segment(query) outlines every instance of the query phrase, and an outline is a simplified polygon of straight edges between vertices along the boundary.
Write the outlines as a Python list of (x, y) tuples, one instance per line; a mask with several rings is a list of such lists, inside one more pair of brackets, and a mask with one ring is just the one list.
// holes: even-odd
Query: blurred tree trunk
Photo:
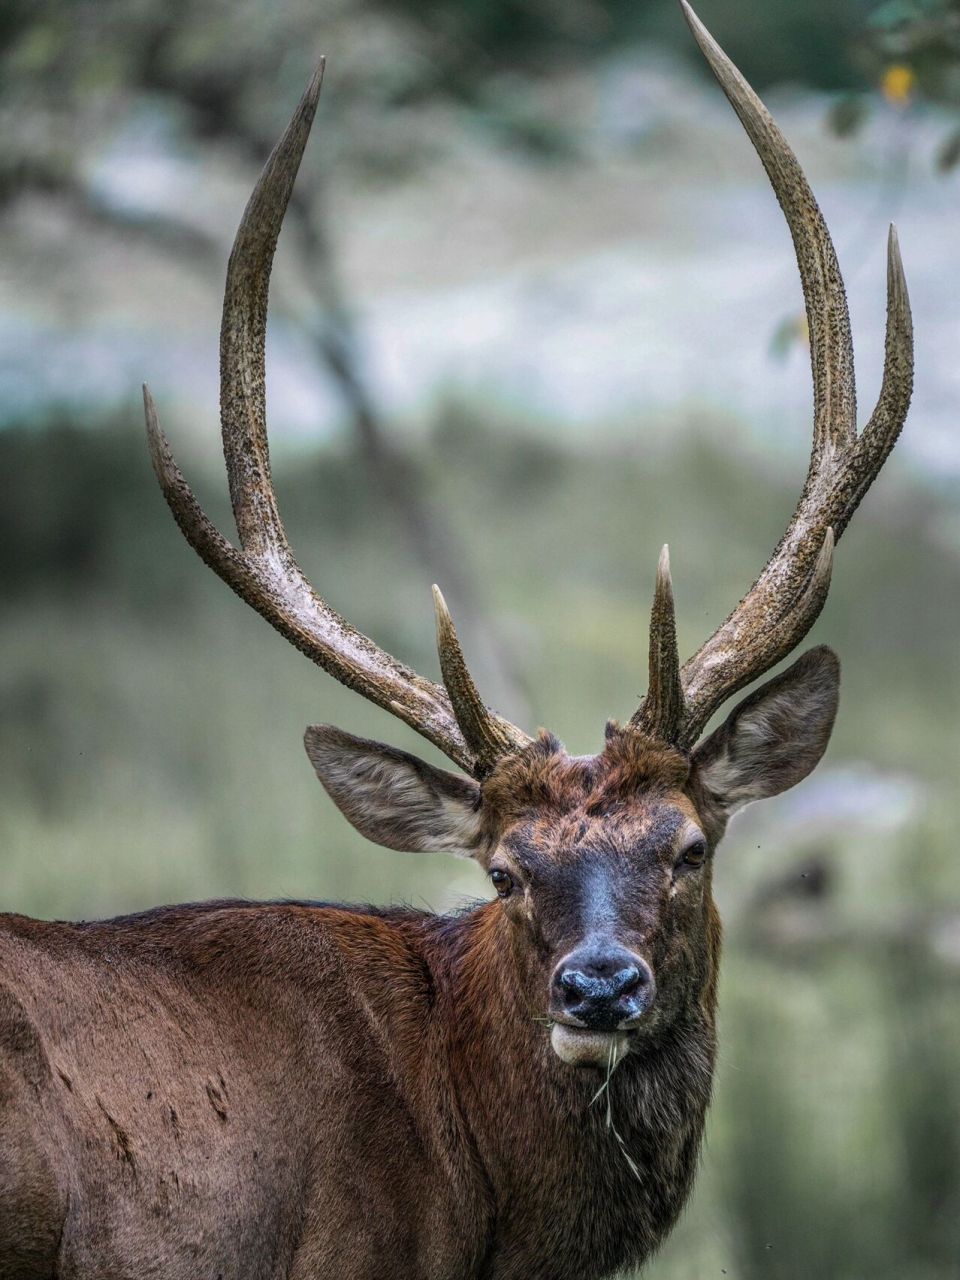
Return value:
[(305, 258), (320, 301), (313, 321), (302, 320), (319, 360), (338, 389), (347, 413), (358, 457), (400, 527), (414, 556), (428, 569), (452, 603), (467, 648), (486, 675), (485, 697), (520, 723), (528, 723), (530, 716), (515, 664), (471, 572), (469, 555), (452, 525), (426, 495), (423, 473), (406, 453), (399, 449), (382, 423), (363, 373), (356, 335), (339, 284), (319, 194), (298, 194), (295, 190), (287, 216), (294, 215), (299, 226)]

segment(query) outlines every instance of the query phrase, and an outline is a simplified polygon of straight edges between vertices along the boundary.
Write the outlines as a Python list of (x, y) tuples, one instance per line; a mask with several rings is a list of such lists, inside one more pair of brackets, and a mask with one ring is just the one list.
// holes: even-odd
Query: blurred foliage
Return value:
[[(721, 427), (688, 422), (674, 433), (684, 443), (643, 448), (597, 437), (589, 454), (571, 453), (541, 434), (499, 428), (462, 405), (450, 405), (420, 443), (419, 461), (434, 501), (456, 515), (465, 544), (478, 548), (481, 572), (530, 675), (534, 714), (578, 750), (594, 749), (606, 714), (628, 714), (641, 690), (647, 593), (656, 546), (670, 540), (677, 586), (681, 648), (691, 652), (752, 578), (794, 503), (792, 477), (773, 481), (763, 465), (720, 449)], [(97, 806), (96, 790), (77, 793), (77, 777), (101, 787), (110, 770), (93, 749), (66, 767), (55, 731), (46, 739), (34, 706), (76, 697), (95, 704), (94, 688), (115, 704), (114, 676), (130, 658), (152, 683), (123, 690), (128, 724), (100, 724), (112, 760), (148, 750), (150, 782), (167, 796), (182, 772), (177, 750), (154, 756), (135, 736), (143, 715), (155, 725), (156, 743), (178, 739), (175, 711), (151, 680), (155, 675), (189, 684), (191, 750), (208, 740), (201, 691), (230, 677), (220, 646), (230, 650), (258, 699), (276, 677), (270, 733), (284, 736), (284, 755), (298, 749), (298, 705), (344, 704), (350, 720), (384, 717), (333, 686), (245, 611), (184, 546), (157, 491), (139, 428), (126, 423), (97, 431), (61, 424), (0, 432), (0, 470), (12, 481), (0, 513), (0, 575), (6, 587), (1, 636), (11, 652), (2, 664), (4, 784), (22, 796), (20, 770), (48, 772), (44, 792), (61, 790), (59, 808)], [(953, 785), (960, 719), (960, 682), (953, 639), (960, 630), (960, 565), (941, 539), (946, 509), (941, 500), (882, 482), (842, 544), (831, 601), (815, 636), (836, 642), (846, 660), (843, 707), (834, 742), (837, 756), (860, 754), (866, 741), (876, 765), (910, 770), (936, 788)], [(342, 446), (277, 464), (281, 507), (302, 561), (332, 602), (388, 648), (426, 673), (435, 669), (429, 590), (431, 565), (418, 565), (396, 536), (394, 517), (369, 490), (351, 447)], [(66, 880), (55, 885), (65, 898), (45, 903), (47, 876), (28, 856), (21, 869), (30, 879), (25, 904), (39, 910), (78, 908), (89, 894), (98, 911), (143, 902), (110, 875), (75, 901)], [(211, 516), (230, 529), (222, 478), (211, 481), (200, 471), (194, 483)], [(217, 809), (229, 808), (212, 783), (193, 773), (190, 786)], [(244, 840), (237, 857), (251, 871), (257, 856)], [(20, 841), (4, 842), (10, 874)], [(20, 750), (24, 735), (35, 739), (36, 760)], [(169, 893), (190, 891), (189, 883), (170, 882)], [(380, 730), (407, 733), (389, 720)], [(163, 654), (155, 668), (145, 651)], [(750, 504), (730, 501), (747, 490)], [(63, 705), (50, 724), (70, 713)]]
[[(908, 488), (901, 471), (884, 478), (844, 540), (830, 601), (811, 641), (835, 642), (845, 662), (840, 717), (826, 766), (866, 754), (880, 767), (909, 772), (925, 786), (922, 824), (819, 833), (815, 853), (829, 868), (804, 908), (841, 929), (836, 939), (793, 952), (752, 929), (765, 879), (787, 892), (793, 866), (810, 866), (810, 850), (774, 818), (775, 848), (749, 850), (739, 824), (728, 835), (717, 872), (727, 916), (720, 1071), (701, 1180), (681, 1226), (645, 1274), (663, 1280), (726, 1274), (734, 1280), (948, 1280), (956, 1275), (960, 1185), (960, 1006), (957, 973), (907, 933), (895, 947), (882, 943), (884, 922), (905, 903), (911, 923), (957, 899), (952, 807), (960, 718), (960, 681), (953, 638), (960, 630), (960, 566), (938, 537), (944, 512), (937, 500)], [(96, 433), (63, 423), (0, 433), (0, 469), (9, 482), (0, 517), (0, 577), (6, 586), (0, 629), (0, 845), (4, 852), (4, 906), (46, 915), (97, 915), (173, 900), (231, 894), (411, 901), (442, 908), (487, 891), (479, 869), (457, 860), (379, 850), (358, 837), (324, 798), (299, 745), (303, 724), (322, 719), (430, 755), (418, 737), (316, 671), (217, 582), (182, 541), (156, 488), (132, 403), (128, 420)], [(720, 423), (685, 421), (671, 450), (598, 437), (589, 453), (570, 453), (549, 438), (451, 404), (438, 414), (419, 459), (434, 494), (475, 548), (509, 634), (526, 659), (536, 714), (578, 751), (597, 748), (606, 714), (628, 715), (643, 681), (645, 617), (657, 546), (671, 539), (682, 646), (691, 650), (746, 585), (793, 504), (796, 480), (724, 450)], [(435, 674), (428, 566), (414, 564), (347, 448), (277, 462), (277, 485), (288, 528), (306, 571), (357, 625), (426, 674)], [(195, 475), (201, 501), (228, 530), (223, 477)], [(847, 920), (867, 931), (843, 941)]]
[(955, 0), (888, 0), (873, 11), (869, 26), (872, 50), (876, 56), (901, 69), (901, 74), (909, 77), (908, 87), (915, 85), (930, 100), (957, 103), (960, 99), (960, 4)]
[[(956, 1071), (960, 1032), (956, 987), (909, 945), (892, 952), (879, 948), (838, 958), (824, 954), (812, 961), (806, 982), (818, 985), (821, 999), (811, 1005), (796, 975), (784, 975), (765, 958), (766, 984), (736, 961), (726, 992), (740, 1044), (732, 1047), (737, 1062), (726, 1078), (730, 1128), (724, 1142), (725, 1177), (722, 1195), (733, 1222), (738, 1274), (745, 1280), (805, 1280), (816, 1275), (836, 1280), (926, 1280), (954, 1275), (960, 1254), (960, 1073)], [(810, 1074), (793, 1074), (802, 1060)], [(740, 990), (732, 992), (733, 977), (740, 978)], [(757, 1051), (743, 1052), (744, 1039)]]
[[(905, 102), (914, 92), (929, 101), (955, 108), (960, 107), (960, 4), (955, 0), (887, 0), (872, 17), (872, 52), (874, 57), (893, 64), (901, 74)], [(960, 126), (956, 126), (943, 140), (937, 156), (938, 166), (945, 171), (954, 168), (960, 159)]]
[[(934, 104), (956, 110), (960, 105), (960, 0), (887, 0), (873, 7), (857, 41), (855, 57), (863, 79), (880, 91), (880, 96), (897, 109), (904, 110), (920, 104)], [(837, 135), (850, 136), (868, 119), (877, 97), (849, 91), (839, 96), (830, 111), (830, 122)], [(947, 130), (937, 153), (937, 166), (944, 171), (952, 170), (960, 161), (960, 124)]]
[[(511, 83), (620, 53), (625, 46), (656, 40), (705, 71), (674, 0), (581, 0), (528, 4), (513, 0), (363, 0), (349, 5), (340, 0), (291, 0), (279, 7), (262, 0), (129, 0), (124, 4), (89, 0), (9, 0), (0, 19), (0, 111), (10, 131), (3, 148), (20, 166), (70, 164), (72, 148), (93, 130), (119, 122), (114, 112), (138, 93), (173, 106), (173, 126), (202, 135), (232, 133), (269, 144), (282, 123), (283, 85), (304, 83), (320, 49), (327, 51), (337, 83), (336, 116), (328, 127), (351, 140), (345, 151), (354, 162), (389, 165), (419, 143), (396, 125), (410, 109), (435, 100), (464, 104), (480, 122), (511, 130), (519, 143), (552, 153), (561, 125), (554, 117), (510, 109)], [(836, 89), (860, 82), (853, 43), (869, 9), (866, 0), (769, 0), (746, 9), (738, 0), (712, 0), (702, 16), (758, 87), (789, 78)]]

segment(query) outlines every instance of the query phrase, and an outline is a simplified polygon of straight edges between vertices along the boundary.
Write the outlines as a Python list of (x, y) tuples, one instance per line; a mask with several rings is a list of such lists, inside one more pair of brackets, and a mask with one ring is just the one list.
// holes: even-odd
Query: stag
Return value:
[(321, 668), (412, 727), (460, 767), (456, 774), (328, 725), (306, 730), (306, 752), (331, 799), (364, 836), (396, 850), (441, 850), (474, 858), (492, 880), (493, 900), (448, 917), (400, 908), (216, 901), (80, 925), (5, 916), (0, 929), (0, 1277), (335, 1278), (589, 1280), (644, 1261), (673, 1225), (691, 1187), (713, 1078), (720, 921), (710, 893), (714, 853), (731, 813), (803, 780), (824, 753), (837, 708), (838, 660), (827, 647), (814, 648), (746, 697), (708, 737), (701, 736), (720, 704), (792, 653), (815, 621), (827, 597), (834, 546), (894, 444), (907, 412), (912, 380), (911, 317), (895, 234), (889, 236), (886, 356), (878, 405), (858, 435), (852, 347), (844, 289), (829, 232), (795, 156), (760, 101), (683, 0), (691, 30), (764, 165), (792, 233), (808, 317), (815, 403), (812, 455), (803, 490), (783, 536), (752, 587), (700, 650), (680, 665), (667, 549), (659, 559), (651, 619), (648, 693), (626, 723), (610, 722), (599, 754), (572, 758), (550, 732), (532, 738), (482, 703), (440, 591), (435, 596), (441, 686), (417, 675), (348, 624), (310, 587), (290, 550), (271, 482), (264, 405), (264, 340), (271, 259), (320, 93), (318, 70), (266, 166), (245, 211), (228, 265), (221, 336), (222, 439), (240, 545), (231, 544), (206, 517), (176, 465), (145, 390), (148, 438), (160, 486), (187, 541), (231, 588)]

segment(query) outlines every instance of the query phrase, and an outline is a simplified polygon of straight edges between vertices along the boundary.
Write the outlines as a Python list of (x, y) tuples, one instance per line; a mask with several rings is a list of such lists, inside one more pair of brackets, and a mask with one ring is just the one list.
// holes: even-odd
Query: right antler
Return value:
[(703, 26), (685, 0), (679, 0), (694, 37), (745, 128), (767, 172), (791, 231), (801, 276), (809, 332), (815, 406), (812, 454), (804, 488), (787, 530), (751, 589), (708, 641), (680, 669), (677, 654), (668, 559), (662, 555), (651, 622), (649, 691), (630, 724), (689, 750), (715, 710), (734, 693), (788, 655), (809, 631), (823, 606), (829, 588), (833, 548), (894, 445), (904, 422), (912, 390), (913, 352), (911, 312), (894, 227), (888, 239), (887, 316), (884, 371), (879, 401), (863, 433), (857, 437), (853, 351), (845, 292), (833, 244), (811, 190), (789, 145), (755, 93)]
[(482, 778), (499, 758), (529, 743), (528, 735), (484, 706), (471, 679), (442, 596), (436, 591), (438, 649), (446, 689), (417, 675), (343, 620), (310, 586), (294, 558), (282, 524), (271, 479), (265, 412), (264, 354), (269, 280), (277, 239), (315, 113), (324, 69), (321, 62), (281, 139), (272, 152), (243, 214), (227, 269), (221, 333), (221, 427), (231, 499), (241, 545), (234, 548), (206, 516), (177, 467), (148, 389), (143, 387), (147, 429), (154, 469), (180, 530), (205, 562), (239, 595), (300, 650), (340, 682), (402, 719), (464, 769)]

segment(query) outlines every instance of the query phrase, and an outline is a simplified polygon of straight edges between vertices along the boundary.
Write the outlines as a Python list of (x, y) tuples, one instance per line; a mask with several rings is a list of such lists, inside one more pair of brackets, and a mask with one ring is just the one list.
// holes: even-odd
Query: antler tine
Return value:
[(681, 8), (698, 45), (744, 127), (768, 175), (791, 232), (800, 272), (808, 324), (814, 389), (814, 447), (821, 448), (827, 439), (843, 445), (856, 436), (856, 399), (853, 347), (845, 292), (836, 253), (824, 219), (796, 157), (762, 102), (697, 17), (687, 0), (680, 0)]
[(649, 653), (649, 685), (646, 697), (638, 710), (631, 719), (630, 724), (651, 736), (671, 740), (678, 730), (682, 717), (684, 705), (676, 631), (675, 610), (669, 559), (669, 548), (665, 543), (659, 558), (650, 626)]
[[(886, 352), (879, 402), (863, 434), (857, 438), (853, 354), (845, 292), (830, 234), (797, 159), (761, 102), (684, 0), (679, 0), (691, 31), (747, 132), (768, 174), (791, 231), (801, 278), (809, 329), (814, 392), (814, 426), (811, 458), (803, 491), (782, 539), (750, 590), (710, 639), (680, 669), (684, 707), (670, 739), (683, 748), (690, 748), (719, 704), (784, 658), (802, 640), (821, 610), (829, 587), (833, 548), (893, 446), (905, 419), (912, 389), (913, 349), (909, 301), (895, 232), (891, 229), (888, 252)], [(650, 694), (632, 720), (645, 725)]]
[(238, 594), (302, 652), (340, 682), (400, 718), (470, 773), (482, 773), (492, 766), (495, 751), (515, 750), (527, 740), (520, 730), (490, 713), (489, 741), (467, 741), (447, 690), (410, 670), (345, 621), (310, 586), (296, 562), (285, 535), (271, 480), (265, 409), (264, 358), (269, 280), (277, 239), (317, 105), (323, 69), (321, 62), (281, 139), (270, 156), (244, 212), (228, 265), (221, 332), (221, 416), (224, 453), (241, 548), (233, 547), (206, 516), (177, 467), (148, 390), (143, 388), (147, 431), (155, 473), (182, 533), (205, 562)]
[(220, 405), (222, 441), (235, 520), (243, 549), (258, 554), (272, 547), (286, 557), (288, 546), (272, 484), (266, 423), (265, 382), (265, 344), (270, 276), (277, 241), (315, 114), (322, 83), (325, 62), (322, 58), (286, 129), (270, 155), (245, 208), (228, 261), (220, 334)]
[(532, 741), (527, 735), (488, 709), (482, 701), (467, 667), (453, 621), (440, 588), (435, 583), (432, 588), (435, 608), (438, 654), (443, 678), (456, 718), (467, 744), (477, 757), (476, 773), (488, 773), (499, 758), (521, 749)]
[(874, 476), (888, 457), (902, 429), (910, 403), (913, 378), (913, 337), (912, 318), (907, 287), (900, 254), (898, 237), (895, 225), (891, 223), (888, 234), (887, 259), (887, 310), (884, 366), (880, 393), (876, 407), (856, 446), (857, 458), (863, 474), (869, 478), (846, 514), (848, 519)]

